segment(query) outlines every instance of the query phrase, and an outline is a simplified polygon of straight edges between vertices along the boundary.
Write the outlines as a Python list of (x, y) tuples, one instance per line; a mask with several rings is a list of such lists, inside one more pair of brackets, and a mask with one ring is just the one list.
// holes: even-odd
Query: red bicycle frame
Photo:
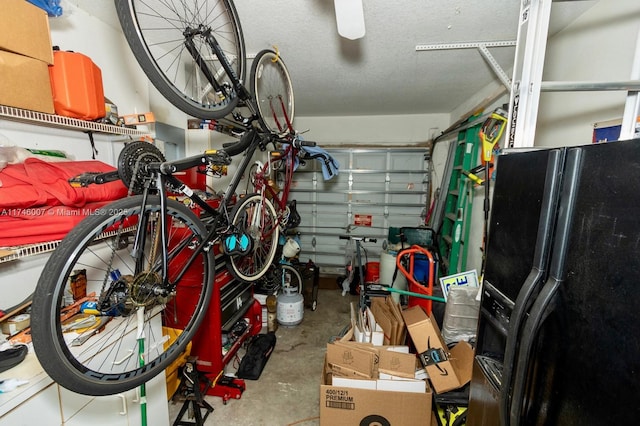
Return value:
[[(281, 226), (287, 223), (289, 209), (287, 205), (293, 174), (296, 166), (295, 162), (299, 153), (299, 149), (294, 147), (294, 144), (289, 143), (279, 150), (270, 151), (268, 162), (264, 164), (258, 162), (258, 168), (253, 179), (253, 183), (255, 192), (259, 193), (270, 200), (276, 209)], [(282, 187), (278, 186), (277, 177), (271, 177), (271, 170), (275, 170), (275, 174), (283, 173)]]

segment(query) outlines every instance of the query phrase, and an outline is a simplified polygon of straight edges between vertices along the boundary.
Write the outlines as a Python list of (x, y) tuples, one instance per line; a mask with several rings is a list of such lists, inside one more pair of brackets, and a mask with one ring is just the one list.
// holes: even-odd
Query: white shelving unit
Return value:
[(81, 120), (73, 118), (22, 109), (10, 106), (0, 105), (0, 118), (17, 121), (30, 124), (39, 125), (86, 132), (93, 132), (117, 135), (124, 135), (144, 137), (151, 133), (146, 130), (139, 130), (135, 128), (125, 127), (96, 122)]
[[(125, 127), (55, 115), (8, 106), (4, 105), (0, 105), (0, 119), (10, 120), (32, 125), (51, 127), (73, 131), (92, 132), (110, 135), (117, 135), (135, 137), (147, 137), (151, 135), (151, 131), (129, 127)], [(54, 250), (60, 242), (60, 240), (46, 242), (15, 247), (0, 247), (0, 264), (6, 262), (16, 260), (28, 256), (50, 252)]]
[[(90, 423), (94, 425), (118, 425), (141, 424), (140, 397), (135, 390), (112, 396), (96, 397), (76, 394), (60, 387), (43, 371), (31, 347), (27, 358), (19, 365), (2, 373), (2, 379), (16, 379), (29, 382), (14, 390), (0, 395), (0, 425), (22, 425), (42, 423), (42, 419), (48, 419), (57, 424), (78, 425)], [(138, 138), (152, 136), (151, 130), (116, 126), (109, 124), (87, 121), (0, 105), (0, 120), (7, 120), (38, 127), (47, 127), (72, 131)], [(20, 289), (30, 293), (29, 283), (35, 283), (46, 262), (48, 252), (54, 251), (60, 241), (56, 240), (16, 247), (0, 248), (0, 267), (4, 283), (21, 283)], [(165, 374), (160, 374), (148, 383), (146, 400), (149, 414), (149, 424), (160, 425), (169, 425)], [(21, 262), (11, 262), (20, 258)], [(158, 325), (156, 332), (161, 333)], [(2, 291), (10, 290), (5, 287)]]

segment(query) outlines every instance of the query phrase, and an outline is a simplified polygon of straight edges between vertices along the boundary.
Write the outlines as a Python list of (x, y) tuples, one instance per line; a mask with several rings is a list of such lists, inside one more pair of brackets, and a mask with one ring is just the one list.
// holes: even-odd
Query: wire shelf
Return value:
[(86, 132), (90, 131), (109, 134), (137, 136), (142, 136), (149, 135), (150, 132), (128, 127), (117, 126), (104, 123), (89, 121), (34, 111), (22, 109), (10, 106), (0, 105), (0, 117), (7, 119), (33, 124), (42, 125), (72, 130), (78, 130)]

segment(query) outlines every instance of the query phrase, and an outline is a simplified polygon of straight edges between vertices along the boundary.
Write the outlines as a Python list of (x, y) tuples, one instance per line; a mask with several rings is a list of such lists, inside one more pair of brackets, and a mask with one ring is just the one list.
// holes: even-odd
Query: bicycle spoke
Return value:
[[(42, 364), (49, 375), (62, 385), (76, 392), (98, 395), (117, 393), (137, 386), (159, 373), (180, 354), (195, 332), (205, 313), (210, 297), (214, 271), (213, 256), (203, 250), (195, 251), (206, 232), (206, 228), (191, 211), (176, 201), (167, 200), (167, 214), (160, 214), (159, 197), (149, 196), (144, 210), (139, 207), (143, 196), (134, 196), (117, 202), (80, 223), (60, 245), (50, 258), (46, 269), (51, 275), (43, 275), (38, 283), (33, 303), (34, 326), (32, 330), (34, 346)], [(91, 302), (82, 313), (67, 312), (59, 307), (71, 304), (72, 286), (81, 282), (80, 276), (85, 276), (85, 292)], [(138, 363), (138, 325), (135, 312), (143, 308), (144, 355), (145, 365)], [(162, 242), (160, 231), (163, 217), (167, 225), (167, 242)], [(169, 342), (170, 329), (182, 330), (174, 342)], [(75, 299), (83, 302), (80, 294)], [(167, 258), (163, 257), (165, 245)], [(165, 269), (168, 276), (161, 275)]]
[(294, 104), (293, 89), (289, 73), (278, 53), (270, 50), (263, 50), (256, 55), (251, 70), (251, 89), (259, 111), (265, 124), (270, 131), (282, 136), (288, 133), (294, 133), (292, 123), (294, 116)]
[(254, 194), (245, 198), (235, 206), (232, 221), (234, 228), (248, 236), (252, 243), (251, 249), (247, 254), (231, 256), (230, 262), (232, 267), (232, 272), (241, 279), (247, 281), (254, 281), (262, 277), (267, 271), (275, 256), (279, 235), (279, 226), (275, 209), (269, 200), (258, 194)]
[[(214, 119), (222, 118), (231, 112), (239, 100), (234, 88), (244, 79), (246, 59), (243, 35), (235, 7), (230, 0), (200, 0), (196, 2), (182, 2), (164, 1), (151, 3), (143, 0), (116, 0), (116, 9), (125, 35), (134, 55), (150, 80), (163, 96), (183, 112), (195, 117)], [(219, 47), (232, 68), (228, 73), (215, 53), (214, 45)]]

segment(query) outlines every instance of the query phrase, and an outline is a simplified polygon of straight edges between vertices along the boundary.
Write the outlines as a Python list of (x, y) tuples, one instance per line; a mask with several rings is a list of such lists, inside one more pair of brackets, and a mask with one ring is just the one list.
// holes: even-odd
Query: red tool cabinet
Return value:
[[(214, 282), (214, 290), (207, 315), (192, 340), (191, 355), (198, 357), (196, 363), (199, 370), (214, 378), (223, 370), (225, 366), (234, 356), (244, 340), (248, 337), (260, 333), (262, 326), (262, 309), (259, 302), (253, 298), (253, 288), (252, 283), (239, 282), (227, 269), (224, 261), (218, 260), (216, 267), (216, 274)], [(232, 336), (232, 332), (236, 324), (246, 318), (247, 328), (238, 336)], [(223, 346), (223, 335), (228, 339), (228, 343)]]
[[(239, 398), (244, 386), (242, 381), (234, 381), (231, 386), (220, 383), (216, 383), (225, 367), (234, 357), (244, 341), (249, 337), (260, 333), (262, 326), (262, 308), (259, 302), (253, 298), (253, 283), (241, 281), (234, 277), (228, 269), (225, 256), (219, 252), (218, 247), (214, 246), (216, 272), (214, 278), (214, 287), (207, 314), (192, 340), (190, 355), (196, 358), (197, 370), (211, 380), (213, 386), (206, 390), (208, 394), (221, 396), (225, 402), (230, 398)], [(202, 265), (194, 262), (179, 284), (188, 286), (192, 278), (198, 289), (197, 282), (202, 275)], [(193, 304), (196, 300), (190, 300), (189, 292), (181, 291), (175, 304)], [(179, 309), (176, 313), (176, 323), (172, 327), (181, 328), (189, 318), (181, 318)], [(174, 259), (175, 262), (187, 261), (179, 257)]]

